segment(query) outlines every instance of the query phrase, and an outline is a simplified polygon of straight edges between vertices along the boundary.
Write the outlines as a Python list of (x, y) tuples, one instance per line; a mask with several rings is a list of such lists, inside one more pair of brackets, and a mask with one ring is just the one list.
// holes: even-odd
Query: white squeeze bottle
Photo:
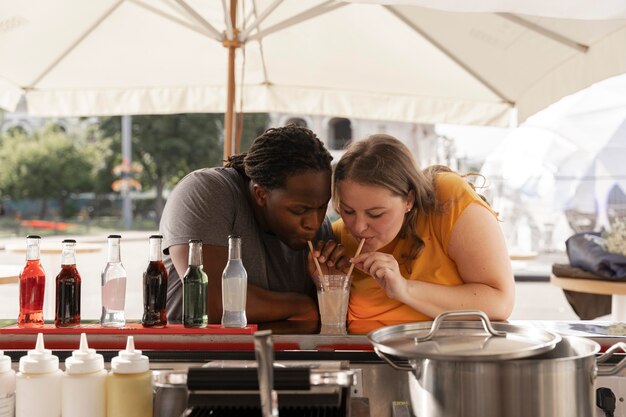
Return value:
[(59, 367), (59, 359), (44, 347), (43, 333), (38, 334), (35, 350), (28, 350), (27, 355), (21, 357), (19, 363), (19, 371), (16, 377), (16, 417), (61, 417), (61, 379), (63, 374)]
[(0, 417), (13, 417), (15, 414), (15, 395), (16, 377), (14, 372), (11, 367), (11, 358), (3, 353), (0, 349)]
[(152, 376), (149, 367), (149, 359), (139, 350), (135, 350), (133, 336), (128, 336), (126, 350), (119, 351), (119, 355), (111, 359), (111, 371), (107, 377), (107, 417), (152, 417), (153, 404), (152, 385)]
[(73, 351), (72, 356), (66, 359), (65, 364), (66, 371), (62, 379), (62, 417), (106, 417), (106, 380), (107, 372), (104, 368), (104, 360), (102, 355), (96, 353), (95, 349), (88, 349), (86, 334), (82, 333), (80, 339), (80, 346), (78, 350)]

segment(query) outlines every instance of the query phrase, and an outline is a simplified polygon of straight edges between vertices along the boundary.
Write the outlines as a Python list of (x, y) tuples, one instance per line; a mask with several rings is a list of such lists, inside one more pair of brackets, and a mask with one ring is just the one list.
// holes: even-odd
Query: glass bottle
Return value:
[(206, 274), (203, 270), (202, 245), (202, 241), (193, 239), (189, 241), (189, 265), (183, 277), (183, 323), (184, 327), (206, 327), (208, 324), (207, 294), (208, 284), (208, 279)]
[(76, 327), (80, 325), (81, 284), (81, 278), (76, 267), (75, 252), (76, 241), (72, 239), (66, 239), (62, 241), (62, 255), (61, 270), (56, 278), (55, 318), (55, 325), (58, 327)]
[(149, 265), (143, 275), (143, 291), (144, 309), (142, 323), (144, 327), (163, 327), (167, 325), (166, 304), (168, 273), (162, 261), (162, 242), (163, 236), (159, 235), (153, 235), (149, 237), (150, 251)]
[(108, 260), (101, 274), (102, 298), (102, 312), (100, 320), (101, 325), (107, 327), (123, 327), (125, 324), (125, 316), (124, 312), (125, 304), (125, 295), (127, 276), (126, 271), (121, 261), (120, 250), (121, 235), (108, 235)]
[(221, 324), (225, 327), (246, 327), (247, 321), (245, 309), (246, 307), (247, 283), (247, 273), (243, 265), (241, 258), (241, 237), (232, 235), (229, 238), (229, 256), (228, 261), (222, 275), (222, 300), (223, 312)]
[(19, 327), (40, 327), (44, 325), (43, 309), (45, 286), (45, 273), (40, 261), (40, 243), (41, 237), (36, 235), (28, 235), (26, 239), (27, 243), (26, 263), (19, 276), (19, 291), (20, 309), (17, 323)]

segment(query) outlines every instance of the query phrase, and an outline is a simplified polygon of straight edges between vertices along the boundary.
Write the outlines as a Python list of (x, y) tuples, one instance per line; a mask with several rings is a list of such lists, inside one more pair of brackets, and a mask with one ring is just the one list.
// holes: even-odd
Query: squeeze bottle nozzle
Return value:
[(28, 351), (27, 355), (21, 357), (19, 364), (19, 371), (23, 373), (30, 373), (37, 374), (50, 373), (58, 370), (59, 360), (57, 356), (53, 355), (49, 349), (45, 349), (43, 335), (42, 333), (38, 333), (35, 349)]
[(149, 360), (147, 356), (143, 355), (141, 350), (136, 350), (134, 344), (134, 340), (133, 336), (128, 336), (127, 341), (126, 349), (119, 351), (119, 354), (111, 360), (111, 370), (115, 373), (140, 373), (149, 371)]
[(68, 374), (78, 374), (96, 372), (104, 369), (104, 360), (102, 355), (96, 353), (95, 349), (91, 349), (88, 347), (87, 338), (85, 333), (81, 333), (79, 349), (72, 352), (72, 356), (65, 360), (66, 370)]

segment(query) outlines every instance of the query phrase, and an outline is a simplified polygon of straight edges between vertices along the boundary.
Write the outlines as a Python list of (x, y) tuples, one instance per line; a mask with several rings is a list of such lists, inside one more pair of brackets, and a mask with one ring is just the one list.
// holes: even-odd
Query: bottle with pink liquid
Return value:
[(121, 235), (108, 235), (108, 260), (101, 274), (102, 296), (102, 314), (100, 320), (101, 325), (107, 327), (122, 327), (126, 324), (124, 311), (125, 307), (125, 295), (127, 275), (126, 271), (121, 262), (120, 249)]

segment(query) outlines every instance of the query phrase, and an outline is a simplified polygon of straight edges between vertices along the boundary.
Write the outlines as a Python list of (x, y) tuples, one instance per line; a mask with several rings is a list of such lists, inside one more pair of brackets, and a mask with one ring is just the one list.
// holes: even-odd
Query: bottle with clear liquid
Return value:
[(150, 252), (149, 265), (143, 275), (143, 291), (144, 309), (142, 323), (143, 327), (164, 327), (167, 325), (166, 304), (168, 273), (162, 261), (162, 241), (163, 237), (160, 235), (153, 235), (149, 237), (150, 247)]
[(45, 273), (40, 261), (40, 243), (41, 237), (36, 235), (30, 235), (26, 237), (27, 243), (26, 263), (19, 276), (19, 291), (20, 309), (17, 323), (19, 327), (40, 327), (44, 325), (43, 308), (45, 289)]
[(222, 275), (222, 300), (223, 312), (221, 324), (225, 327), (234, 327), (241, 328), (246, 327), (247, 323), (246, 313), (247, 273), (243, 265), (241, 257), (241, 237), (232, 235), (229, 238), (229, 256), (227, 264)]
[(208, 279), (206, 274), (203, 269), (202, 246), (202, 241), (193, 239), (189, 241), (189, 265), (183, 277), (183, 323), (184, 327), (206, 327), (208, 324)]
[(125, 305), (125, 296), (127, 276), (126, 271), (121, 262), (120, 249), (121, 235), (108, 235), (108, 260), (101, 274), (102, 298), (102, 312), (100, 320), (101, 325), (107, 327), (122, 327), (126, 324), (124, 311)]
[(81, 293), (81, 278), (76, 266), (75, 251), (76, 241), (72, 239), (66, 239), (62, 241), (62, 253), (61, 270), (56, 278), (55, 317), (55, 325), (58, 327), (76, 327), (80, 325)]

